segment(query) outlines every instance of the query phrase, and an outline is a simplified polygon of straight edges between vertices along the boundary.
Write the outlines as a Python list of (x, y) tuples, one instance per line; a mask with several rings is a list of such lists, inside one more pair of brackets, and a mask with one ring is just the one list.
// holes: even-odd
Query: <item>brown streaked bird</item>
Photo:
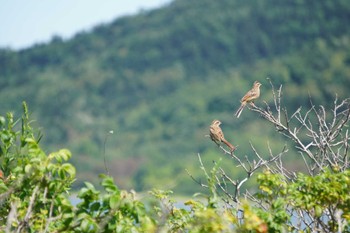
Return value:
[(222, 142), (227, 145), (230, 149), (230, 150), (232, 153), (235, 149), (235, 147), (224, 138), (224, 135), (222, 130), (220, 126), (221, 125), (221, 121), (217, 120), (213, 120), (211, 124), (209, 129), (210, 131), (210, 136), (211, 140), (215, 142), (219, 147), (221, 142)]
[(245, 94), (241, 100), (241, 105), (240, 107), (235, 114), (236, 117), (239, 118), (244, 108), (247, 103), (253, 104), (255, 99), (259, 98), (260, 94), (260, 89), (261, 83), (257, 81), (255, 81), (251, 90), (250, 90)]

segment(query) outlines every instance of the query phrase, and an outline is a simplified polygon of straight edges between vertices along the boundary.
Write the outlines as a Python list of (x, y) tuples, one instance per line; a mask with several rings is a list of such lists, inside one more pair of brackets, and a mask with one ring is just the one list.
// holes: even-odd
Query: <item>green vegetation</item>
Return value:
[[(263, 101), (272, 102), (267, 76), (276, 84), (284, 84), (285, 104), (289, 111), (295, 111), (300, 105), (309, 106), (309, 94), (315, 104), (330, 104), (336, 94), (342, 99), (349, 97), (350, 77), (350, 29), (348, 25), (350, 18), (350, 2), (346, 0), (324, 1), (293, 1), (261, 0), (257, 1), (225, 0), (216, 1), (206, 0), (176, 0), (163, 8), (144, 12), (134, 16), (118, 19), (111, 24), (101, 25), (88, 32), (82, 32), (67, 42), (56, 36), (49, 44), (39, 44), (23, 51), (0, 49), (0, 115), (12, 110), (15, 115), (20, 113), (19, 105), (24, 99), (30, 107), (32, 117), (40, 122), (44, 136), (41, 142), (47, 150), (55, 151), (63, 147), (69, 148), (74, 155), (71, 162), (77, 170), (76, 188), (83, 187), (85, 179), (97, 185), (97, 174), (105, 172), (103, 161), (104, 148), (110, 174), (120, 187), (140, 191), (148, 190), (154, 187), (169, 189), (188, 194), (202, 190), (186, 175), (185, 168), (197, 177), (203, 175), (197, 167), (197, 153), (201, 153), (204, 165), (222, 157), (227, 170), (230, 166), (228, 155), (220, 154), (206, 135), (211, 121), (216, 117), (221, 120), (227, 138), (237, 145), (240, 154), (250, 157), (253, 153), (247, 142), (251, 140), (256, 147), (265, 148), (268, 140), (273, 150), (279, 150), (288, 142), (274, 135), (274, 131), (245, 109), (240, 120), (233, 120), (232, 116), (239, 104), (239, 100), (255, 80), (262, 82), (262, 97), (256, 104), (263, 107)], [(241, 178), (241, 173), (232, 170), (231, 174)], [(295, 152), (291, 150), (288, 159), (293, 160)], [(249, 132), (256, 128), (253, 139)], [(298, 167), (295, 161), (292, 166)]]
[[(308, 232), (315, 230), (322, 232), (350, 232), (350, 197), (348, 193), (350, 181), (348, 154), (345, 154), (345, 162), (335, 154), (326, 154), (333, 157), (335, 162), (339, 163), (338, 167), (324, 167), (315, 175), (295, 174), (293, 179), (288, 178), (289, 171), (284, 168), (282, 173), (276, 173), (272, 162), (265, 163), (267, 170), (258, 175), (259, 189), (250, 202), (245, 198), (230, 200), (218, 192), (222, 184), (216, 178), (222, 171), (217, 164), (208, 172), (202, 167), (206, 177), (207, 187), (210, 191), (209, 195), (204, 195), (206, 201), (193, 198), (184, 202), (185, 207), (180, 207), (170, 196), (173, 192), (153, 189), (147, 197), (140, 200), (135, 192), (129, 192), (119, 189), (111, 177), (100, 174), (100, 190), (87, 181), (78, 191), (78, 202), (75, 206), (70, 201), (72, 185), (75, 179), (75, 167), (68, 162), (72, 155), (66, 148), (46, 155), (39, 145), (41, 137), (31, 125), (26, 104), (24, 102), (24, 113), (21, 119), (16, 121), (9, 112), (6, 117), (0, 116), (0, 192), (0, 232), (151, 232), (254, 232), (258, 233), (275, 232)], [(346, 124), (349, 120), (349, 109), (336, 115), (344, 123), (338, 128), (339, 132), (347, 128)], [(340, 146), (331, 137), (327, 142), (333, 147)], [(314, 163), (305, 163), (310, 165), (322, 163), (322, 159)], [(348, 135), (342, 145), (348, 145)], [(340, 137), (335, 136), (337, 140), (344, 140)]]

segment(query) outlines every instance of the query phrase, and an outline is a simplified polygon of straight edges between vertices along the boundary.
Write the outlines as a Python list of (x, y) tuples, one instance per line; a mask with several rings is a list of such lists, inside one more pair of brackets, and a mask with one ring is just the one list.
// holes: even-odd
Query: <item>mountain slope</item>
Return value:
[[(209, 161), (221, 155), (205, 136), (207, 127), (213, 118), (220, 118), (228, 136), (238, 145), (242, 155), (250, 153), (247, 141), (251, 139), (250, 131), (258, 129), (253, 141), (265, 149), (268, 137), (276, 141), (284, 142), (275, 138), (272, 130), (247, 110), (243, 112), (243, 118), (238, 120), (232, 118), (232, 113), (239, 104), (239, 100), (255, 79), (264, 83), (262, 99), (271, 100), (268, 83), (265, 79), (268, 75), (277, 85), (281, 83), (285, 85), (286, 103), (293, 110), (303, 103), (308, 104), (308, 92), (320, 103), (331, 103), (336, 92), (342, 98), (348, 97), (349, 83), (349, 38), (350, 2), (342, 0), (324, 2), (318, 1), (296, 1), (258, 0), (254, 1), (232, 0), (211, 1), (207, 0), (176, 0), (164, 8), (144, 12), (134, 16), (121, 18), (110, 24), (98, 26), (91, 31), (78, 34), (72, 40), (64, 41), (57, 36), (48, 44), (38, 45), (18, 52), (0, 50), (0, 89), (1, 115), (10, 110), (19, 113), (21, 100), (27, 101), (34, 118), (43, 129), (45, 146), (51, 150), (65, 146), (72, 150), (74, 155), (73, 161), (78, 168), (79, 177), (94, 179), (99, 172), (104, 172), (102, 155), (104, 146), (111, 172), (123, 187), (135, 187), (139, 190), (146, 189), (157, 184), (171, 184), (184, 191), (190, 191), (183, 185), (191, 182), (183, 168), (192, 168), (197, 175), (195, 154), (200, 151)], [(115, 131), (113, 135), (107, 134), (111, 130)]]

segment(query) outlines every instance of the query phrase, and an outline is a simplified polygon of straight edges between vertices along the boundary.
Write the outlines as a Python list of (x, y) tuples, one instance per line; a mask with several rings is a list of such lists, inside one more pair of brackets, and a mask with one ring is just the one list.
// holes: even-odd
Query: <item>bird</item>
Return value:
[(238, 119), (239, 118), (246, 104), (249, 103), (253, 104), (254, 100), (256, 100), (260, 95), (260, 89), (261, 83), (257, 81), (255, 81), (251, 90), (250, 90), (245, 94), (241, 100), (241, 104), (238, 110), (236, 111), (235, 115)]
[(216, 120), (213, 120), (209, 128), (210, 133), (209, 137), (210, 135), (211, 140), (215, 142), (219, 147), (221, 142), (222, 142), (227, 145), (230, 149), (231, 152), (233, 152), (236, 148), (224, 138), (224, 135), (222, 130), (220, 126), (222, 124), (220, 120), (214, 119)]

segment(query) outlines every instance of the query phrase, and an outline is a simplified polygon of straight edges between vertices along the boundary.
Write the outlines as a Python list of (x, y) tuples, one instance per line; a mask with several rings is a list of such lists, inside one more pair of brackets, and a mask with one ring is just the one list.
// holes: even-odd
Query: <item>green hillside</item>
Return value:
[[(342, 99), (350, 96), (350, 2), (345, 0), (324, 1), (308, 0), (289, 1), (267, 0), (244, 1), (240, 0), (176, 0), (168, 5), (156, 10), (141, 12), (137, 15), (120, 18), (109, 24), (101, 25), (88, 32), (82, 32), (66, 42), (57, 36), (48, 44), (39, 44), (25, 50), (15, 51), (8, 49), (0, 49), (0, 115), (10, 110), (20, 115), (21, 103), (24, 99), (28, 104), (32, 119), (36, 119), (45, 136), (43, 142), (48, 152), (65, 146), (73, 152), (73, 163), (77, 167), (78, 185), (80, 177), (94, 181), (98, 174), (105, 171), (103, 160), (104, 147), (109, 171), (123, 188), (134, 188), (139, 191), (155, 187), (172, 188), (184, 193), (195, 191), (197, 187), (186, 173), (185, 168), (195, 175), (201, 175), (197, 160), (197, 153), (201, 153), (208, 164), (223, 156), (213, 143), (205, 136), (208, 132), (208, 126), (214, 118), (220, 119), (227, 138), (239, 147), (236, 154), (242, 156), (251, 154), (249, 140), (264, 154), (267, 150), (267, 141), (273, 142), (272, 148), (278, 152), (285, 142), (275, 138), (274, 130), (248, 110), (244, 110), (240, 119), (233, 118), (233, 112), (238, 108), (240, 99), (256, 79), (262, 82), (262, 97), (258, 104), (271, 101), (272, 96), (267, 77), (278, 87), (281, 83), (284, 88), (284, 101), (289, 110), (293, 111), (300, 105), (309, 105), (309, 94), (315, 104), (331, 105), (336, 94)], [(228, 159), (224, 166), (233, 167)]]

